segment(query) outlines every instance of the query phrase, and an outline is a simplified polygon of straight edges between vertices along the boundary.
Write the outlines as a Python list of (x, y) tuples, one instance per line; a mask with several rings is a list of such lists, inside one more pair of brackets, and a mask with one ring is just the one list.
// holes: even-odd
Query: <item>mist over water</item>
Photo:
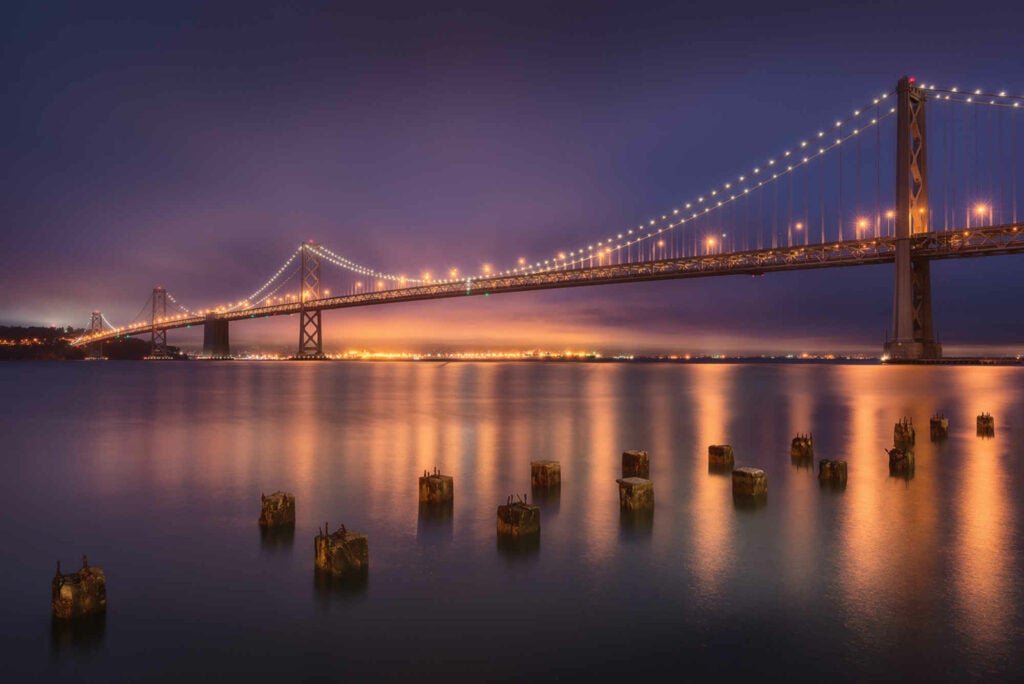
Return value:
[[(885, 367), (872, 365), (533, 363), (145, 363), (91, 362), (0, 364), (0, 422), (5, 544), (0, 545), (0, 662), (16, 677), (158, 680), (246, 675), (254, 680), (307, 678), (504, 680), (644, 673), (685, 678), (781, 675), (815, 678), (1012, 679), (1024, 673), (1024, 541), (1023, 469), (1024, 369), (1011, 367)], [(57, 558), (73, 569), (83, 553), (107, 572), (107, 619), (78, 629), (55, 629), (50, 622), (49, 585)], [(516, 552), (497, 545), (495, 511), (510, 493), (530, 493), (530, 460), (561, 460), (561, 492), (543, 497), (540, 547)], [(366, 583), (324, 583), (313, 572), (313, 537), (324, 521), (369, 534), (370, 570)], [(620, 516), (616, 481), (624, 449), (648, 449), (657, 504), (649, 525)], [(729, 476), (708, 471), (707, 445), (732, 443), (737, 463), (766, 469), (769, 493), (764, 507), (735, 506)], [(850, 479), (844, 491), (819, 486), (816, 468), (790, 460), (789, 440), (812, 431), (816, 458), (847, 459)], [(293, 491), (298, 516), (294, 534), (262, 535), (256, 523), (261, 492)], [(455, 505), (450, 515), (421, 515), (415, 478), (435, 466), (454, 477)], [(917, 428), (916, 466), (912, 479), (890, 478), (884, 447), (892, 445), (893, 424), (905, 415)], [(950, 417), (949, 439), (931, 443), (927, 419), (938, 411)], [(996, 416), (995, 438), (977, 438), (974, 417), (985, 410)]]

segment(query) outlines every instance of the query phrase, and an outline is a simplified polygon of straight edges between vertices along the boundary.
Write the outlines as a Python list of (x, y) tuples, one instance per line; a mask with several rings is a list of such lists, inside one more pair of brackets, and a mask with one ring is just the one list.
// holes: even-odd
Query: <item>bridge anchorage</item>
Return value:
[(885, 342), (884, 352), (889, 359), (897, 361), (932, 360), (942, 358), (942, 349), (935, 336), (932, 313), (930, 262), (927, 257), (912, 255), (911, 236), (929, 232), (928, 181), (925, 104), (927, 97), (926, 89), (914, 86), (914, 80), (904, 76), (897, 85), (897, 121), (895, 243), (895, 277), (892, 337)]

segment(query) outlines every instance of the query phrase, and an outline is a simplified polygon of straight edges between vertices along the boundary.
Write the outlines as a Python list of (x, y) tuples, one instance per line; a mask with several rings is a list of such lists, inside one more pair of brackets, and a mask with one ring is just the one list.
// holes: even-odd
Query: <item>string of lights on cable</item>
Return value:
[[(553, 258), (528, 264), (521, 259), (519, 265), (499, 272), (499, 275), (529, 273), (581, 266), (591, 260), (595, 250), (617, 251), (656, 237), (690, 222), (772, 183), (833, 150), (894, 114), (895, 106), (867, 120), (871, 111), (879, 109), (882, 102), (892, 95), (893, 91), (875, 97), (871, 103), (853, 111), (848, 117), (836, 121), (831, 129), (839, 132), (836, 138), (829, 138), (826, 145), (827, 129), (819, 129), (815, 135), (809, 136), (781, 154), (718, 186), (661, 216), (590, 245), (574, 250), (560, 250)], [(846, 127), (862, 118), (866, 121), (848, 133), (843, 134)]]

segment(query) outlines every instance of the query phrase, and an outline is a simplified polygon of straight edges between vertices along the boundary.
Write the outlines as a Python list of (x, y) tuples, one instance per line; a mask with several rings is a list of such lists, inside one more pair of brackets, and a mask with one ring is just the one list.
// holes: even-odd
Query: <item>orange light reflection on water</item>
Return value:
[[(1011, 454), (1007, 453), (1006, 427), (1000, 435), (1000, 419), (1005, 420), (1009, 407), (1019, 399), (1017, 386), (1006, 382), (1006, 376), (992, 369), (977, 369), (974, 373), (958, 373), (955, 384), (959, 394), (974, 398), (977, 409), (951, 418), (951, 433), (954, 420), (964, 437), (956, 441), (965, 446), (962, 452), (963, 464), (955, 502), (956, 520), (954, 539), (955, 599), (964, 637), (972, 643), (975, 651), (983, 654), (998, 653), (1013, 642), (1013, 611), (1007, 605), (1007, 597), (1011, 595), (1013, 548), (1017, 533), (1009, 499), (1015, 495), (1006, 472)], [(995, 438), (975, 437), (976, 414), (986, 410), (996, 418)]]
[[(735, 513), (732, 500), (730, 475), (712, 474), (708, 472), (707, 445), (730, 443), (730, 436), (726, 432), (729, 421), (729, 402), (732, 391), (732, 379), (737, 367), (730, 365), (701, 365), (692, 388), (692, 399), (696, 408), (696, 442), (701, 451), (694, 459), (692, 473), (694, 488), (692, 519), (694, 528), (693, 545), (695, 572), (702, 594), (708, 599), (716, 597), (725, 579), (724, 575), (735, 560), (735, 551), (731, 539), (735, 522)], [(744, 456), (736, 456), (740, 462)]]

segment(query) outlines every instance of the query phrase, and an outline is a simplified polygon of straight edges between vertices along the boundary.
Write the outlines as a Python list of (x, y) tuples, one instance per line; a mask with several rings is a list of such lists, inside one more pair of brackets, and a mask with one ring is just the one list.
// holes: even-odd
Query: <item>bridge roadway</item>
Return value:
[[(229, 321), (297, 314), (304, 310), (326, 310), (424, 300), (608, 284), (730, 275), (760, 275), (771, 272), (890, 263), (894, 261), (896, 238), (890, 236), (812, 245), (706, 255), (570, 269), (557, 269), (525, 274), (493, 276), (427, 284), (404, 288), (322, 298), (302, 303), (296, 302), (254, 307), (216, 314), (216, 318)], [(943, 259), (1003, 255), (1024, 252), (1024, 223), (915, 234), (911, 238), (912, 258)], [(147, 321), (79, 340), (80, 345), (127, 335), (203, 325), (208, 316), (196, 315), (158, 321), (155, 325)]]

